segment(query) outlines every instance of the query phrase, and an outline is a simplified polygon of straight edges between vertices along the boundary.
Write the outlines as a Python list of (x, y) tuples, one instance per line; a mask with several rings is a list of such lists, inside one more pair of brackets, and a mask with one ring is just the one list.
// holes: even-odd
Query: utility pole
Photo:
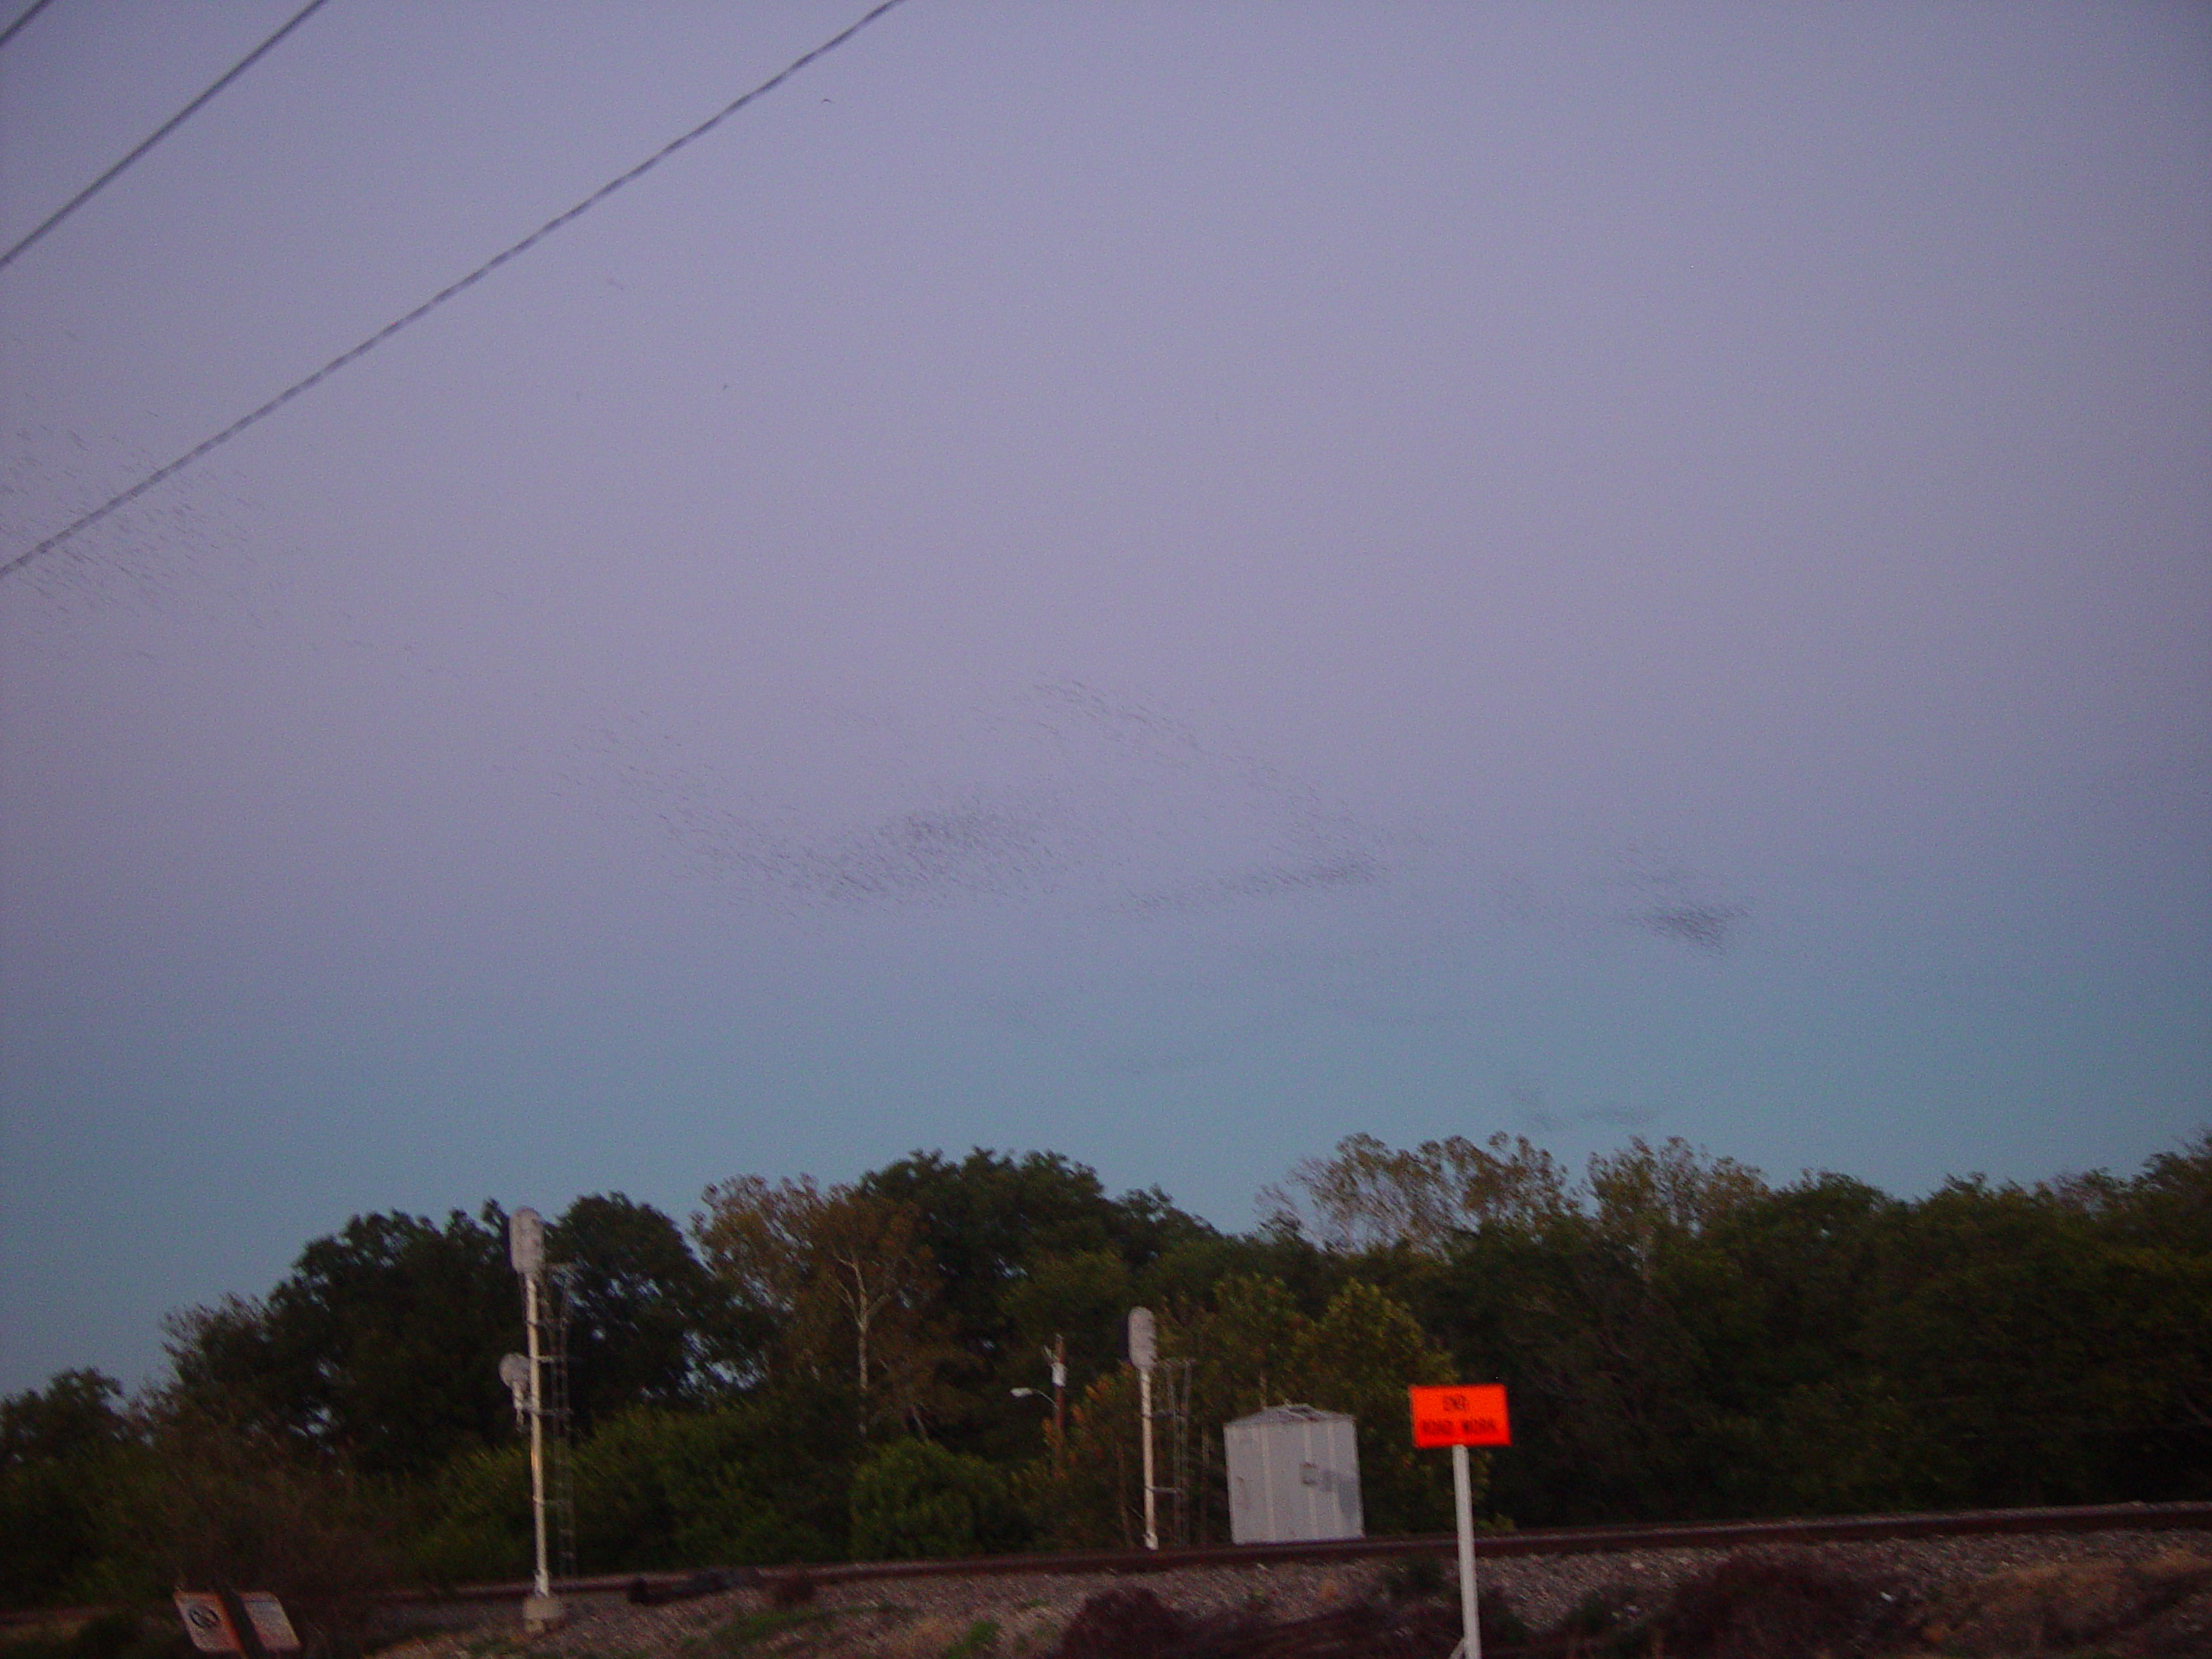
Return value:
[(1056, 1473), (1065, 1476), (1065, 1395), (1067, 1376), (1064, 1335), (1057, 1333), (1049, 1356), (1053, 1399), (1053, 1442)]

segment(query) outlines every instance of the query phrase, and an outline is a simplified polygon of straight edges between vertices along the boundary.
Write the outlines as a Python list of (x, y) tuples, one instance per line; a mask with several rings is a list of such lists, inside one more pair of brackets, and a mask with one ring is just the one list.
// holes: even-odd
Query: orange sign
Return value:
[(1445, 1387), (1413, 1387), (1409, 1389), (1414, 1442), (1418, 1448), (1457, 1446), (1501, 1446), (1511, 1444), (1504, 1386), (1487, 1384)]

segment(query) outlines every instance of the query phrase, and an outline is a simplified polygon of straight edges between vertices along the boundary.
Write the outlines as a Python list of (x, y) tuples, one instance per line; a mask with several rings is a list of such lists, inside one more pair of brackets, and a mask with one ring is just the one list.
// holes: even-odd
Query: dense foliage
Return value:
[[(916, 1154), (843, 1186), (741, 1176), (710, 1186), (690, 1226), (616, 1193), (579, 1198), (547, 1230), (568, 1326), (578, 1551), (585, 1572), (1124, 1542), (1141, 1524), (1135, 1380), (1118, 1353), (1122, 1317), (1140, 1302), (1159, 1313), (1163, 1522), (1169, 1539), (1225, 1536), (1221, 1425), (1292, 1399), (1356, 1416), (1370, 1531), (1430, 1530), (1448, 1525), (1446, 1461), (1407, 1443), (1404, 1386), (1455, 1378), (1504, 1382), (1514, 1403), (1516, 1444), (1489, 1462), (1485, 1507), (1519, 1524), (2212, 1497), (2212, 1135), (2127, 1178), (2097, 1173), (2024, 1188), (1963, 1179), (1910, 1202), (1834, 1173), (1782, 1185), (1675, 1141), (1596, 1157), (1579, 1180), (1527, 1141), (1446, 1140), (1403, 1150), (1356, 1135), (1268, 1190), (1261, 1228), (1225, 1236), (1154, 1191), (1109, 1196), (1093, 1172), (1054, 1154)], [(267, 1583), (334, 1620), (379, 1582), (507, 1577), (528, 1566), (527, 1465), (496, 1362), (523, 1339), (501, 1211), (363, 1217), (308, 1245), (277, 1287), (175, 1318), (168, 1379), (135, 1401), (96, 1371), (71, 1371), (0, 1403), (0, 1604), (134, 1599), (183, 1580)], [(1071, 1376), (1057, 1435), (1049, 1360), (1057, 1344)]]

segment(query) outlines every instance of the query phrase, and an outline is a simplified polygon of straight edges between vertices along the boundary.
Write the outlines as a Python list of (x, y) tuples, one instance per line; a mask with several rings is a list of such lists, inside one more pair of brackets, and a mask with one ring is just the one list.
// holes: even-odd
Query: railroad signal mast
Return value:
[(1144, 1541), (1147, 1550), (1158, 1550), (1157, 1504), (1152, 1392), (1153, 1373), (1157, 1362), (1156, 1320), (1149, 1308), (1133, 1307), (1127, 1319), (1127, 1341), (1128, 1357), (1139, 1374), (1143, 1493)]
[(552, 1595), (549, 1565), (545, 1470), (543, 1361), (541, 1339), (541, 1315), (546, 1269), (542, 1217), (531, 1208), (517, 1209), (509, 1221), (511, 1264), (523, 1281), (527, 1353), (505, 1357), (499, 1370), (513, 1394), (518, 1413), (527, 1416), (531, 1458), (535, 1567), (532, 1593), (524, 1603), (524, 1630), (534, 1632), (551, 1629), (563, 1620), (562, 1603)]

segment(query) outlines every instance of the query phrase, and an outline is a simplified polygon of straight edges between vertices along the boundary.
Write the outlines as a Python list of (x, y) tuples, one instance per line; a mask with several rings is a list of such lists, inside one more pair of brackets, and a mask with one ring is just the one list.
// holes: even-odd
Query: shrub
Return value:
[[(2212, 1559), (2177, 1553), (2139, 1563), (2099, 1560), (2042, 1565), (1999, 1572), (1942, 1597), (1923, 1637), (1949, 1652), (1977, 1656), (2061, 1650), (2092, 1642), (2111, 1642), (2132, 1652), (2195, 1652), (2202, 1636), (2202, 1609), (2192, 1618), (2185, 1602), (2212, 1592)], [(2177, 1607), (2188, 1629), (2178, 1643), (2163, 1643), (2154, 1629), (2161, 1616)]]
[(409, 1542), (409, 1565), (415, 1576), (429, 1583), (445, 1585), (519, 1577), (530, 1570), (532, 1557), (530, 1478), (526, 1448), (513, 1446), (466, 1453), (454, 1459), (417, 1500), (421, 1514)]
[(1448, 1579), (1443, 1562), (1434, 1556), (1413, 1556), (1390, 1564), (1382, 1575), (1385, 1592), (1395, 1601), (1427, 1600), (1443, 1594)]
[(813, 1578), (801, 1567), (767, 1580), (766, 1598), (772, 1610), (787, 1611), (803, 1606), (814, 1601), (817, 1595), (817, 1586)]
[(1749, 1552), (1735, 1554), (1678, 1586), (1655, 1623), (1664, 1651), (1681, 1659), (1802, 1659), (1808, 1655), (1866, 1651), (1903, 1627), (1906, 1601), (1887, 1579), (1855, 1573), (1823, 1560), (1809, 1549)]
[(918, 1440), (901, 1440), (881, 1448), (855, 1471), (851, 1493), (853, 1554), (857, 1560), (889, 1560), (960, 1556), (1014, 1543), (1016, 1529), (1005, 1478), (986, 1462)]
[(1104, 1591), (1089, 1599), (1077, 1611), (1063, 1635), (1057, 1659), (1153, 1659), (1173, 1646), (1185, 1630), (1185, 1621), (1148, 1589), (1135, 1588)]

